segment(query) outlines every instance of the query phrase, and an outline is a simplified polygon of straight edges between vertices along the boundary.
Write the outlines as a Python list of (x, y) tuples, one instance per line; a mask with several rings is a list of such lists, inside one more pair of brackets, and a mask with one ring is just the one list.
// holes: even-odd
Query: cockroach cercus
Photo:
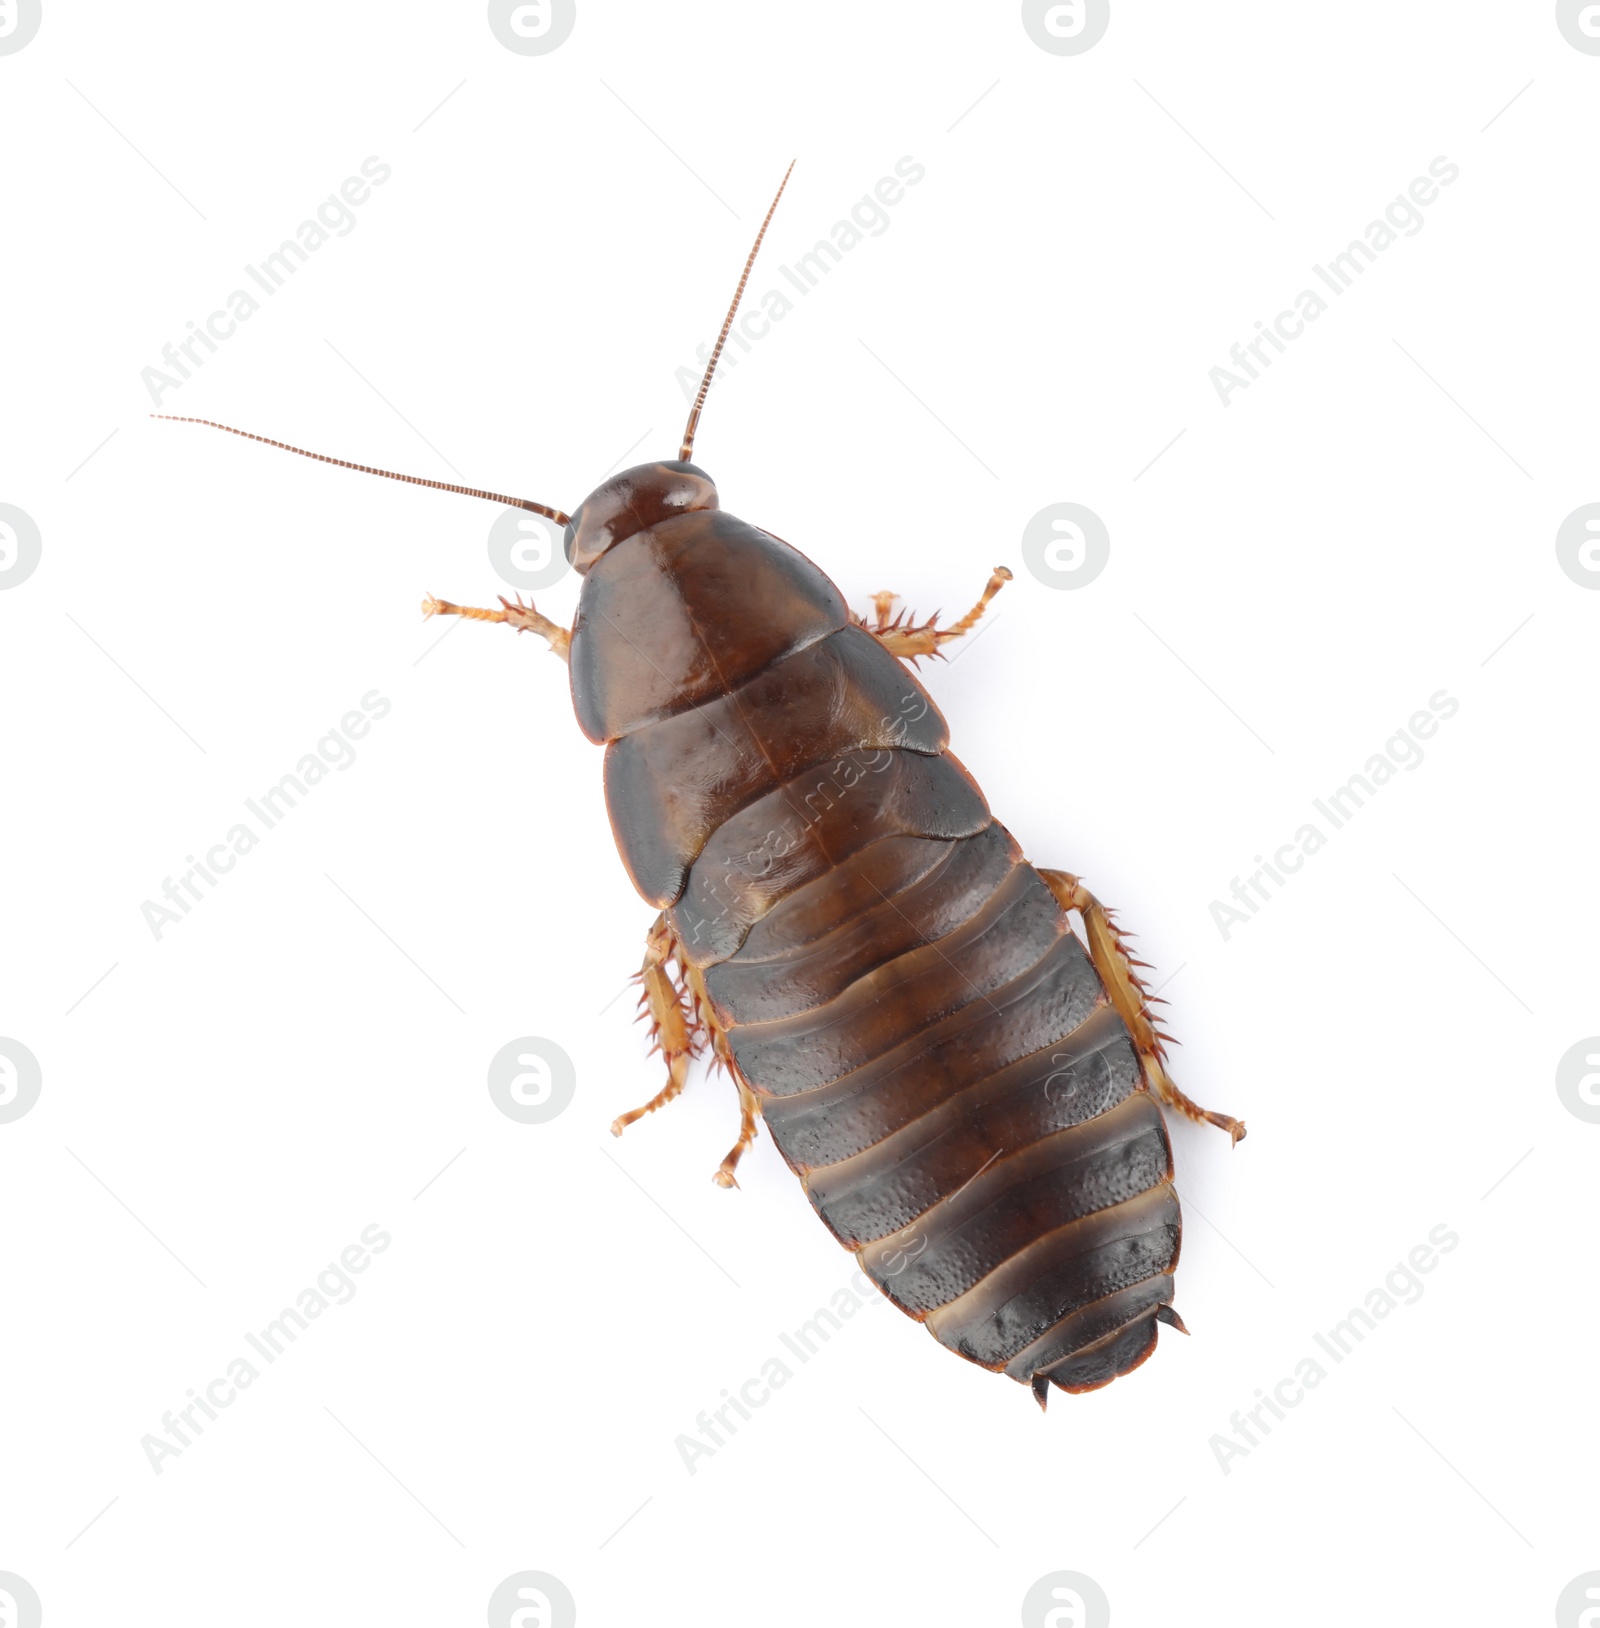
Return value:
[(955, 1353), (1030, 1386), (1042, 1407), (1051, 1387), (1091, 1391), (1140, 1365), (1155, 1347), (1158, 1322), (1184, 1330), (1171, 1301), (1182, 1227), (1163, 1106), (1243, 1137), (1242, 1122), (1197, 1107), (1172, 1081), (1152, 1002), (1112, 915), (1074, 874), (1031, 866), (948, 747), (946, 723), (909, 666), (969, 632), (1011, 572), (997, 567), (973, 610), (948, 628), (891, 615), (892, 594), (877, 594), (871, 617), (854, 616), (830, 579), (792, 546), (720, 509), (715, 483), (689, 459), (708, 389), (786, 175), (757, 235), (689, 417), (678, 458), (626, 469), (594, 490), (574, 511), (287, 449), (345, 467), (519, 507), (565, 526), (565, 553), (585, 581), (570, 631), (518, 600), (491, 611), (426, 599), (424, 613), (465, 616), (539, 634), (567, 665), (578, 726), (604, 750), (605, 793), (619, 853), (638, 892), (657, 909), (638, 977), (668, 1083), (650, 1102), (614, 1121), (614, 1134), (679, 1095), (693, 1058), (709, 1053), (733, 1077), (742, 1118), (738, 1139), (714, 1176), (727, 1188), (761, 1117), (822, 1220), (888, 1297)]

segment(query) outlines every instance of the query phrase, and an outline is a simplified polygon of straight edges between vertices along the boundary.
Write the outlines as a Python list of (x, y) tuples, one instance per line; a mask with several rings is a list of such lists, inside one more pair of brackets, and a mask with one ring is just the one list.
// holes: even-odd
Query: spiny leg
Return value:
[(876, 635), (892, 654), (910, 660), (937, 654), (945, 643), (963, 636), (977, 624), (991, 601), (1006, 582), (1012, 579), (1012, 571), (1002, 566), (993, 571), (978, 602), (961, 620), (945, 629), (939, 629), (937, 613), (925, 623), (919, 624), (905, 621), (905, 612), (891, 620), (890, 610), (897, 595), (886, 591), (872, 595), (875, 612), (874, 622), (862, 620), (860, 624)]
[(519, 595), (515, 604), (501, 596), (502, 609), (498, 611), (472, 607), (464, 607), (430, 596), (424, 599), (421, 607), (425, 618), (440, 614), (459, 616), (471, 620), (505, 623), (520, 632), (535, 632), (547, 640), (552, 651), (564, 660), (568, 659), (571, 633), (537, 612), (531, 603), (524, 606)]
[(738, 1068), (725, 1030), (717, 1017), (699, 969), (690, 968), (688, 976), (698, 1012), (711, 1043), (715, 1062), (726, 1069), (738, 1089), (741, 1115), (739, 1137), (711, 1178), (724, 1189), (738, 1187), (735, 1171), (744, 1153), (754, 1141), (758, 1133), (757, 1119), (761, 1111), (759, 1098), (749, 1089)]
[(627, 1126), (672, 1101), (683, 1090), (690, 1064), (705, 1044), (694, 1016), (693, 1001), (680, 973), (676, 978), (669, 973), (668, 964), (676, 958), (678, 944), (663, 916), (658, 916), (647, 936), (645, 957), (638, 977), (643, 987), (641, 1002), (651, 1022), (651, 1037), (667, 1062), (669, 1083), (645, 1105), (619, 1116), (611, 1125), (612, 1134), (619, 1137)]
[(1040, 874), (1065, 910), (1078, 910), (1084, 922), (1091, 959), (1133, 1040), (1150, 1088), (1160, 1101), (1196, 1121), (1209, 1123), (1228, 1132), (1234, 1145), (1246, 1135), (1245, 1124), (1229, 1116), (1201, 1108), (1177, 1087), (1166, 1070), (1165, 1038), (1156, 1027), (1148, 1010), (1151, 1000), (1135, 968), (1146, 964), (1131, 958), (1112, 915), (1072, 873), (1041, 869)]

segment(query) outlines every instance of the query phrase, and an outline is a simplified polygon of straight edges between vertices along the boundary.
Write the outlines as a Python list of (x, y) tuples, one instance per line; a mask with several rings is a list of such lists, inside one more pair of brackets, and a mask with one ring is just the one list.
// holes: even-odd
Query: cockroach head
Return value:
[(585, 498), (571, 516), (565, 531), (566, 557), (579, 573), (585, 573), (615, 543), (681, 513), (719, 508), (716, 486), (705, 472), (689, 462), (673, 460), (640, 465), (616, 475)]

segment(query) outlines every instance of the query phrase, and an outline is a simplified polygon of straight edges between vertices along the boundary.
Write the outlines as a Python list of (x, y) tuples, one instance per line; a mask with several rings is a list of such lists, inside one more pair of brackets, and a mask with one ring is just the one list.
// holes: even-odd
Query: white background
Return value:
[[(5, 838), (0, 1029), (39, 1057), (42, 1097), (0, 1133), (1, 1567), (32, 1583), (52, 1624), (476, 1623), (508, 1574), (536, 1568), (564, 1581), (585, 1624), (1011, 1623), (1041, 1575), (1081, 1571), (1107, 1592), (1115, 1623), (1543, 1622), (1595, 1550), (1593, 1127), (1561, 1106), (1556, 1062), (1595, 1030), (1594, 633), (1600, 602), (1558, 569), (1556, 527), (1596, 498), (1593, 184), (1600, 61), (1564, 41), (1549, 7), (1124, 3), (1094, 50), (1048, 55), (1009, 6), (582, 3), (571, 39), (546, 57), (505, 50), (477, 6), (57, 6), (0, 72), (4, 215), (0, 497), (38, 522), (43, 562), (0, 602)], [(965, 760), (1035, 861), (1080, 871), (1135, 931), (1170, 1001), (1180, 1084), (1250, 1123), (1248, 1142), (1173, 1125), (1187, 1225), (1177, 1302), (1192, 1330), (1109, 1390), (1036, 1409), (1025, 1389), (957, 1361), (886, 1305), (865, 1308), (691, 1476), (676, 1443), (845, 1283), (850, 1268), (763, 1137), (728, 1194), (708, 1180), (737, 1127), (731, 1086), (697, 1076), (683, 1103), (613, 1143), (606, 1126), (661, 1083), (625, 993), (651, 914), (623, 877), (561, 668), (535, 639), (418, 618), (422, 593), (492, 604), (488, 504), (345, 473), (203, 429), (151, 422), (142, 374), (373, 154), (394, 172), (336, 237), (163, 404), (352, 459), (574, 506), (616, 461), (673, 454), (686, 408), (675, 374), (711, 336), (783, 166), (800, 159), (751, 287), (763, 291), (907, 154), (927, 176), (713, 391), (697, 450), (729, 509), (793, 541), (855, 601), (890, 586), (921, 611), (964, 609), (996, 562), (1018, 570), (980, 641), (926, 676)], [(393, 1241), (335, 1307), (158, 1476), (140, 1444), (373, 1222)], [(1222, 404), (1207, 376), (1443, 154), (1461, 177), (1259, 381)], [(393, 710), (299, 807), (158, 942), (140, 910), (375, 688)], [(1460, 711), (1271, 902), (1224, 940), (1210, 909), (1442, 689)], [(1214, 1442), (1441, 1223), (1460, 1246), (1255, 1449), (1220, 1466)], [(1078, 592), (1046, 588), (1021, 566), (1024, 523), (1061, 500), (1091, 506), (1111, 531), (1110, 566)], [(514, 1124), (485, 1089), (490, 1056), (525, 1035), (554, 1039), (577, 1065), (576, 1100), (549, 1124)], [(537, 603), (569, 621), (579, 585), (570, 575)]]

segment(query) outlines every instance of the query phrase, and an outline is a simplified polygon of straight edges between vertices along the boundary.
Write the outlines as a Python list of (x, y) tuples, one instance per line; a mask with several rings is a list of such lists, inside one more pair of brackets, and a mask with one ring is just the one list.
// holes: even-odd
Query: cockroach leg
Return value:
[(739, 1137), (712, 1177), (724, 1189), (738, 1186), (734, 1173), (742, 1155), (757, 1135), (758, 1099), (741, 1078), (724, 1030), (717, 1019), (700, 973), (681, 957), (679, 944), (664, 915), (658, 916), (647, 937), (645, 958), (638, 976), (643, 988), (640, 1004), (649, 1015), (653, 1043), (666, 1059), (669, 1077), (666, 1086), (645, 1105), (619, 1116), (611, 1125), (612, 1134), (619, 1137), (629, 1125), (673, 1101), (683, 1091), (691, 1063), (710, 1047), (716, 1062), (727, 1068), (739, 1091), (741, 1118)]
[(713, 1180), (724, 1189), (738, 1187), (734, 1172), (745, 1151), (755, 1140), (757, 1133), (756, 1117), (759, 1112), (759, 1104), (753, 1093), (741, 1081), (737, 1081), (741, 1111), (741, 1125), (738, 1139), (713, 1176)]
[(425, 618), (440, 614), (460, 616), (472, 620), (505, 623), (520, 632), (535, 632), (546, 639), (552, 651), (564, 660), (568, 658), (571, 633), (537, 612), (532, 604), (523, 605), (519, 595), (515, 603), (501, 596), (501, 611), (459, 606), (430, 596), (423, 600), (421, 609)]
[(988, 605), (1006, 582), (1012, 579), (1012, 571), (1002, 566), (993, 571), (978, 602), (960, 621), (945, 629), (939, 629), (937, 613), (925, 623), (918, 624), (906, 621), (905, 612), (891, 620), (890, 610), (897, 596), (888, 592), (874, 594), (875, 621), (860, 623), (878, 638), (891, 653), (903, 659), (915, 660), (937, 654), (944, 644), (969, 632), (982, 617)]
[(1146, 1063), (1146, 1072), (1155, 1093), (1163, 1103), (1197, 1122), (1208, 1123), (1227, 1132), (1234, 1146), (1248, 1134), (1244, 1122), (1223, 1114), (1203, 1109), (1178, 1088), (1167, 1073), (1163, 1061), (1157, 1058), (1153, 1069)]
[(718, 1018), (700, 970), (690, 967), (688, 980), (698, 1014), (711, 1043), (715, 1063), (724, 1067), (734, 1081), (739, 1094), (741, 1119), (738, 1139), (713, 1175), (713, 1180), (724, 1189), (737, 1188), (735, 1170), (746, 1149), (752, 1144), (758, 1133), (757, 1119), (761, 1111), (759, 1098), (751, 1091), (741, 1075), (724, 1027)]
[(1156, 1027), (1149, 1011), (1150, 999), (1136, 968), (1145, 964), (1128, 955), (1124, 936), (1115, 924), (1114, 917), (1073, 874), (1045, 869), (1038, 871), (1064, 909), (1078, 911), (1083, 921), (1091, 959), (1133, 1040), (1150, 1090), (1162, 1103), (1196, 1121), (1208, 1123), (1226, 1131), (1235, 1145), (1247, 1135), (1244, 1123), (1229, 1116), (1201, 1108), (1177, 1087), (1166, 1070), (1165, 1043), (1169, 1038)]
[(982, 617), (988, 606), (1006, 582), (1012, 581), (1012, 573), (1007, 567), (999, 566), (992, 572), (978, 601), (964, 617), (950, 628), (936, 636), (940, 639), (946, 641), (959, 637), (970, 631)]
[(612, 1134), (619, 1137), (627, 1126), (672, 1101), (683, 1090), (691, 1062), (704, 1045), (689, 992), (682, 981), (669, 973), (668, 966), (675, 958), (678, 944), (663, 916), (658, 916), (647, 937), (646, 952), (639, 976), (643, 991), (640, 1004), (650, 1016), (652, 1042), (666, 1060), (669, 1078), (665, 1088), (643, 1106), (619, 1116), (611, 1125)]

